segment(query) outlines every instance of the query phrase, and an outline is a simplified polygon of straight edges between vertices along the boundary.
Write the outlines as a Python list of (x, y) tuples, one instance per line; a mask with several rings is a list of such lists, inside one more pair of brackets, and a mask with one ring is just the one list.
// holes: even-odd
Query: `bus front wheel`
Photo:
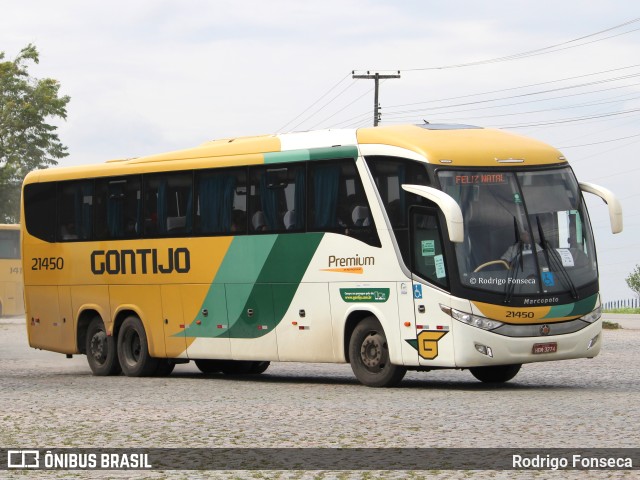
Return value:
[(125, 319), (120, 328), (117, 344), (118, 357), (124, 374), (132, 377), (151, 376), (158, 370), (158, 359), (151, 357), (149, 353), (146, 335), (144, 328), (140, 319), (134, 316), (130, 316)]
[(505, 365), (469, 368), (470, 371), (474, 377), (484, 383), (504, 383), (514, 378), (519, 371), (522, 365), (520, 364), (514, 364), (512, 365)]
[(200, 360), (195, 360), (195, 364), (200, 371), (205, 374), (210, 374), (219, 373), (223, 367), (224, 361), (219, 360), (198, 359)]
[(375, 317), (371, 316), (362, 320), (355, 328), (351, 336), (349, 344), (349, 356), (352, 369), (357, 379), (364, 385), (374, 387), (389, 387), (397, 385), (402, 379), (406, 372), (406, 367), (394, 365), (390, 362), (387, 340), (381, 325)]
[(99, 376), (118, 375), (121, 371), (116, 349), (116, 342), (113, 337), (107, 335), (103, 321), (99, 316), (95, 316), (91, 321), (87, 330), (86, 337), (85, 351), (89, 365), (94, 375)]

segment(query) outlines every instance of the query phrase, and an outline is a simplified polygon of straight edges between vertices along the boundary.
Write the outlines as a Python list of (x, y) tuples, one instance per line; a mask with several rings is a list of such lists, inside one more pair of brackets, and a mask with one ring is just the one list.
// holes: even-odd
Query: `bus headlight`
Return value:
[(601, 307), (599, 307), (594, 310), (588, 314), (580, 318), (580, 319), (589, 323), (593, 323), (599, 319), (600, 319), (601, 315), (602, 315), (602, 311)]
[(463, 323), (485, 330), (492, 330), (501, 326), (503, 323), (498, 321), (478, 316), (447, 307), (441, 305), (441, 308), (444, 312), (449, 314), (453, 318)]

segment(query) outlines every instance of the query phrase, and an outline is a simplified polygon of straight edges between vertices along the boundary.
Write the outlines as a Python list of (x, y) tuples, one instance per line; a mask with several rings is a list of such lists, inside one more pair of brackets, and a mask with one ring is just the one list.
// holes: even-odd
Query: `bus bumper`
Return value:
[(576, 332), (567, 334), (531, 337), (509, 337), (497, 334), (458, 322), (454, 322), (455, 362), (458, 368), (498, 365), (519, 364), (559, 360), (595, 357), (599, 353), (602, 342), (602, 319), (595, 322)]

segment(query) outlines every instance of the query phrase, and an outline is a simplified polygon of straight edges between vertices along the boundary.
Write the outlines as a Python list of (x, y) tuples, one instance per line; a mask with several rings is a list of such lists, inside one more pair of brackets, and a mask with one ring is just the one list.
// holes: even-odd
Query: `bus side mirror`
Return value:
[(623, 231), (623, 222), (622, 207), (620, 202), (616, 196), (609, 190), (596, 184), (581, 182), (579, 185), (582, 191), (596, 195), (602, 199), (607, 204), (609, 212), (611, 231), (614, 235)]
[(434, 188), (421, 185), (413, 185), (403, 184), (402, 187), (404, 190), (427, 199), (437, 204), (445, 216), (450, 241), (456, 243), (460, 243), (464, 241), (464, 228), (462, 212), (457, 202), (452, 197), (445, 193)]

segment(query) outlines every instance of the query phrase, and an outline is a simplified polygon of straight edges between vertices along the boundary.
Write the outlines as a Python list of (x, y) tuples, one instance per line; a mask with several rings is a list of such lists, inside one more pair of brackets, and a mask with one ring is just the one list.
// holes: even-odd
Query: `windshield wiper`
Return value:
[(519, 260), (521, 270), (524, 271), (523, 247), (524, 245), (522, 241), (516, 219), (517, 218), (513, 217), (514, 223), (514, 228), (516, 240), (516, 244), (518, 245), (518, 250), (514, 258), (510, 260), (510, 268), (505, 287), (503, 304), (510, 304), (515, 290), (515, 284), (514, 280), (517, 272), (518, 260)]
[(551, 269), (557, 271), (561, 274), (560, 276), (568, 286), (574, 299), (578, 297), (577, 291), (573, 282), (568, 272), (564, 266), (560, 257), (559, 253), (552, 248), (546, 239), (538, 216), (536, 216), (538, 231), (547, 263)]

